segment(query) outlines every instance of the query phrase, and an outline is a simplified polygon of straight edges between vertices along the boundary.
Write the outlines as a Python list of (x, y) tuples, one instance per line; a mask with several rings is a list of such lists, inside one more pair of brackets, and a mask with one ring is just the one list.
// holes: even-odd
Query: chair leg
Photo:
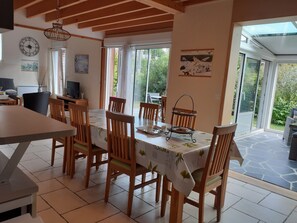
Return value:
[(204, 219), (204, 202), (205, 196), (204, 191), (200, 193), (199, 194), (199, 208), (198, 208), (199, 210), (198, 223), (203, 223)]
[(160, 194), (161, 180), (161, 175), (157, 173), (157, 177), (156, 188), (156, 195), (155, 200), (158, 204), (160, 198)]
[(108, 164), (107, 173), (106, 181), (105, 194), (105, 199), (104, 197), (105, 202), (108, 202), (110, 187), (111, 175), (113, 170), (111, 169), (110, 164)]
[(216, 197), (217, 202), (216, 206), (217, 208), (217, 222), (220, 222), (221, 218), (221, 214), (222, 200), (223, 196), (222, 195), (223, 191), (221, 190), (223, 189), (222, 186), (219, 186), (217, 189), (217, 196), (216, 194), (217, 199)]
[(52, 142), (52, 147), (51, 162), (51, 166), (55, 165), (54, 164), (55, 154), (56, 142), (56, 141), (53, 137)]
[(166, 205), (168, 200), (168, 195), (167, 191), (169, 190), (169, 182), (166, 176), (163, 176), (162, 194), (161, 203), (161, 217), (164, 217), (166, 209)]
[(73, 178), (75, 171), (75, 152), (72, 148), (71, 154), (70, 152), (71, 156), (71, 167), (70, 174), (71, 178)]
[(99, 168), (99, 164), (102, 160), (102, 154), (100, 154), (102, 153), (98, 154), (95, 156), (96, 162), (96, 172)]
[(129, 188), (128, 195), (128, 201), (127, 214), (130, 218), (131, 214), (132, 206), (134, 191), (135, 181), (135, 175), (131, 175), (130, 178)]
[(92, 166), (93, 159), (93, 155), (89, 154), (87, 157), (87, 164), (86, 168), (85, 181), (85, 188), (88, 188), (90, 175), (90, 171)]
[(142, 184), (145, 183), (146, 179), (146, 173), (143, 173), (142, 176)]

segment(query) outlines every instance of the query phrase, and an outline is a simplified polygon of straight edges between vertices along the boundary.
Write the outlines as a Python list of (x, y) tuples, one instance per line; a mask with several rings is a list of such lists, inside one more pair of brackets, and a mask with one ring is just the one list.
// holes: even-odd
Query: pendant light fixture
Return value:
[(57, 0), (57, 9), (56, 7), (57, 15), (57, 22), (52, 24), (53, 26), (54, 27), (50, 28), (44, 30), (44, 35), (49, 39), (57, 41), (64, 41), (68, 40), (71, 36), (71, 34), (67, 31), (62, 28), (62, 23), (59, 22), (60, 13), (59, 6), (59, 0)]

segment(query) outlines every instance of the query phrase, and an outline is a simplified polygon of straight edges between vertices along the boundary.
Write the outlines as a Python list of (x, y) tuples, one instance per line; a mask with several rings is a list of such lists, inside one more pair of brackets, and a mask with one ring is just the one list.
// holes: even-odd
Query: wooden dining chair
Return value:
[[(75, 172), (75, 159), (83, 156), (87, 158), (87, 163), (85, 177), (85, 187), (87, 188), (89, 183), (90, 171), (91, 167), (96, 166), (96, 171), (101, 164), (107, 163), (107, 160), (102, 161), (102, 154), (107, 153), (107, 151), (103, 149), (92, 144), (91, 139), (91, 135), (89, 119), (89, 115), (87, 106), (77, 105), (78, 104), (69, 103), (70, 122), (72, 126), (76, 127), (78, 133), (72, 138), (71, 149), (72, 147), (71, 154), (71, 172), (70, 174), (72, 179)], [(95, 157), (95, 162), (94, 160)]]
[(123, 113), (124, 113), (125, 106), (126, 100), (127, 99), (116, 97), (111, 96), (109, 102), (108, 111)]
[[(49, 98), (50, 115), (51, 117), (52, 118), (61, 122), (66, 123), (66, 120), (64, 108), (64, 101), (62, 100), (51, 98)], [(51, 166), (55, 165), (54, 164), (55, 154), (56, 148), (64, 147), (63, 168), (63, 173), (65, 173), (66, 165), (66, 161), (67, 157), (66, 154), (67, 142), (66, 138), (62, 137), (58, 137), (60, 138), (53, 138), (52, 141), (52, 149), (51, 162)], [(58, 146), (57, 142), (61, 143)]]
[(158, 122), (158, 115), (159, 105), (157, 104), (141, 102), (140, 103), (139, 118), (143, 118), (154, 121)]
[[(217, 210), (217, 220), (219, 223), (221, 216), (221, 210), (225, 191), (221, 190), (227, 179), (227, 176), (230, 158), (230, 150), (233, 140), (237, 124), (230, 124), (232, 125), (220, 126), (215, 126), (213, 130), (213, 135), (211, 143), (206, 161), (205, 167), (197, 170), (192, 173), (192, 175), (195, 181), (195, 185), (193, 191), (199, 193), (199, 202), (195, 201), (187, 197), (186, 197), (184, 201), (199, 208), (199, 218), (198, 222), (203, 223), (204, 217), (204, 207), (205, 193), (210, 193), (216, 196), (215, 199), (215, 207)], [(164, 216), (166, 207), (166, 203), (171, 192), (169, 185), (169, 181), (165, 176), (163, 179), (162, 195), (161, 208), (161, 216)]]
[(108, 202), (110, 187), (111, 179), (112, 179), (121, 174), (125, 174), (130, 177), (130, 181), (128, 195), (128, 202), (127, 215), (130, 216), (131, 214), (132, 205), (134, 190), (145, 186), (152, 183), (156, 183), (156, 194), (155, 198), (157, 203), (159, 201), (160, 191), (160, 181), (161, 177), (158, 173), (156, 177), (142, 183), (135, 185), (135, 180), (136, 176), (152, 171), (136, 163), (135, 141), (134, 128), (134, 116), (132, 116), (106, 111), (107, 129), (108, 157), (108, 166), (106, 183), (105, 196), (105, 202)]
[(181, 108), (174, 108), (174, 112), (172, 113), (171, 122), (172, 125), (175, 126), (188, 128), (195, 129), (195, 125), (196, 119), (197, 111), (190, 110)]

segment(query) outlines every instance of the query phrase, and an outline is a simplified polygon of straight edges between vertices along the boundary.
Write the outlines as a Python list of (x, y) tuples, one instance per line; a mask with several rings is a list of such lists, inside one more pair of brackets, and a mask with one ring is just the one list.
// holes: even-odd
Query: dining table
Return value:
[[(195, 184), (195, 182), (191, 174), (192, 172), (205, 166), (207, 155), (212, 138), (212, 134), (201, 131), (195, 131), (192, 137), (197, 140), (193, 142), (189, 134), (175, 134), (174, 132), (169, 140), (166, 134), (167, 130), (170, 126), (169, 124), (148, 120), (135, 116), (135, 118), (136, 162), (141, 165), (164, 175), (172, 182), (172, 200), (170, 208), (170, 222), (173, 223), (182, 222), (183, 202), (184, 196), (188, 196), (192, 190)], [(93, 144), (107, 150), (107, 138), (106, 111), (102, 109), (89, 109), (89, 115), (91, 130), (91, 136)], [(234, 142), (231, 151), (231, 159), (235, 159), (242, 163), (243, 159), (235, 143)]]

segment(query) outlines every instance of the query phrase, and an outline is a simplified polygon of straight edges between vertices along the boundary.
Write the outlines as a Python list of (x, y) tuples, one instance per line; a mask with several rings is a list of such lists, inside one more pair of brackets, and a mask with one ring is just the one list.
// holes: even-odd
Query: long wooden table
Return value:
[(0, 210), (6, 210), (4, 206), (8, 203), (11, 205), (11, 202), (18, 199), (19, 203), (26, 202), (20, 198), (31, 196), (29, 195), (36, 193), (38, 188), (35, 183), (26, 177), (17, 167), (18, 164), (29, 145), (31, 141), (51, 138), (56, 137), (66, 137), (70, 143), (69, 137), (76, 134), (76, 129), (70, 126), (20, 106), (0, 106), (0, 121), (1, 125), (0, 130), (0, 145), (6, 144), (19, 143), (13, 154), (9, 159), (0, 154), (1, 165), (0, 166)]

